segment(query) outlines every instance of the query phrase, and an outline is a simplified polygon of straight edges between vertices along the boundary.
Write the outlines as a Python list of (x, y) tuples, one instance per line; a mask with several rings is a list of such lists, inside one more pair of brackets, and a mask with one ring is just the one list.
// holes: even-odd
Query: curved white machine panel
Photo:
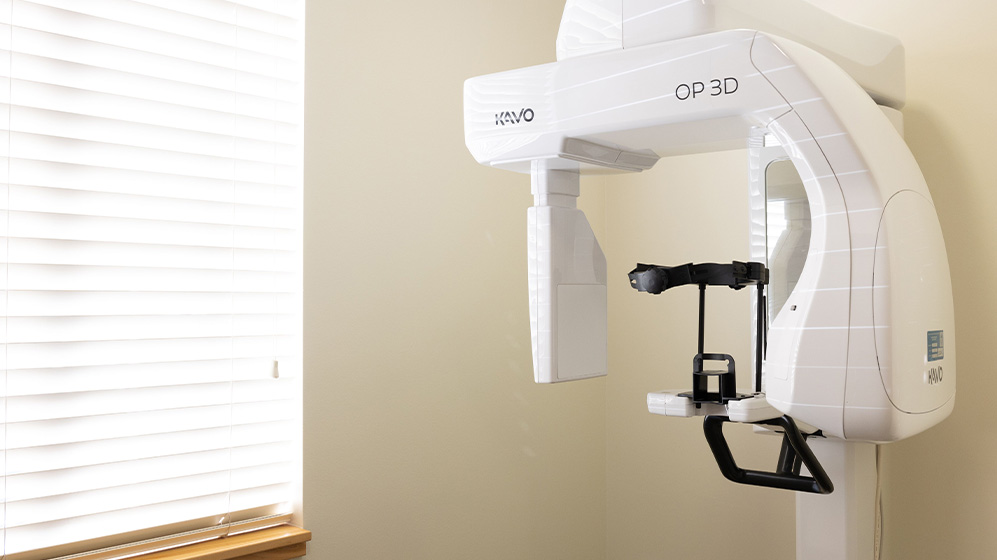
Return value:
[[(765, 375), (766, 398), (773, 407), (830, 435), (853, 440), (890, 441), (913, 435), (944, 419), (953, 410), (955, 382), (954, 324), (947, 258), (928, 188), (906, 144), (866, 91), (830, 59), (796, 42), (757, 31), (733, 30), (567, 58), (559, 62), (471, 79), (465, 83), (465, 132), (467, 147), (480, 163), (533, 174), (536, 205), (531, 211), (531, 302), (536, 380), (559, 381), (605, 374), (605, 261), (575, 204), (577, 174), (603, 170), (637, 171), (651, 167), (660, 156), (746, 146), (746, 138), (767, 133), (777, 138), (796, 166), (809, 198), (812, 225), (810, 251), (797, 284), (780, 313), (771, 321)], [(573, 231), (541, 226), (534, 216), (552, 215)], [(583, 329), (578, 321), (604, 324)], [(580, 361), (574, 353), (584, 350), (589, 358)], [(558, 320), (566, 312), (573, 320)]]

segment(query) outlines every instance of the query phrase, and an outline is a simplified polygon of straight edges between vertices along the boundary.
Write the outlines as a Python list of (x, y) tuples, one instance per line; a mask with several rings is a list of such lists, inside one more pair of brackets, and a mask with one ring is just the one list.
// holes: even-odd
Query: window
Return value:
[(198, 540), (287, 521), (300, 491), (300, 301), (302, 0), (0, 0), (0, 143), (0, 256), (0, 303), (3, 314), (3, 554), (7, 560), (50, 558), (184, 533), (183, 537), (143, 547)]

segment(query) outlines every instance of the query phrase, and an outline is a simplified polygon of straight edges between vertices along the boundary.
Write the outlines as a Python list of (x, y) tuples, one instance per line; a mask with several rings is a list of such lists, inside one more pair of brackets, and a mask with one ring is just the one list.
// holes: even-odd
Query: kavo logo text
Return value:
[(516, 125), (522, 122), (531, 122), (534, 120), (535, 114), (531, 108), (524, 108), (517, 113), (513, 112), (507, 112), (497, 113), (495, 116), (496, 126)]

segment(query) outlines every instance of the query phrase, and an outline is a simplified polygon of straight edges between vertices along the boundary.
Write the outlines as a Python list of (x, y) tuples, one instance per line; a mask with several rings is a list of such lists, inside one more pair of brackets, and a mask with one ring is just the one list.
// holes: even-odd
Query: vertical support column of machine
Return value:
[(549, 160), (533, 161), (531, 172), (534, 206), (528, 210), (529, 289), (535, 380), (541, 384), (606, 375), (607, 370), (607, 323), (606, 260), (583, 212), (575, 207), (580, 191), (580, 177), (578, 171), (552, 168)]
[(877, 470), (876, 461), (876, 445), (871, 443), (849, 442), (837, 439), (812, 438), (807, 442), (835, 485), (834, 492), (828, 495), (797, 493), (796, 520), (797, 560), (873, 560), (874, 554)]

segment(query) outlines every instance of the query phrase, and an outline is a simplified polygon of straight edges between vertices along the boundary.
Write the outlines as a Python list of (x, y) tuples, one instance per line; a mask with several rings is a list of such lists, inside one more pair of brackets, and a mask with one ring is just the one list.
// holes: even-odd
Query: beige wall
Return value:
[[(631, 291), (625, 275), (638, 260), (663, 263), (746, 258), (744, 152), (669, 158), (649, 173), (584, 183), (582, 200), (610, 258), (611, 376), (557, 387), (532, 384), (526, 302), (525, 209), (530, 203), (528, 178), (477, 166), (462, 145), (461, 83), (466, 77), (553, 60), (553, 42), (563, 0), (430, 0), (422, 2), (344, 2), (309, 0), (307, 44), (305, 521), (315, 534), (309, 558), (724, 559), (793, 559), (793, 495), (737, 486), (722, 480), (702, 438), (700, 423), (648, 415), (644, 402), (646, 391), (686, 385), (695, 345), (695, 290), (669, 292), (656, 298)], [(995, 112), (994, 105), (997, 6), (978, 0), (813, 0), (833, 13), (900, 36), (908, 50), (907, 138), (929, 182), (946, 238), (953, 278), (960, 352), (958, 404), (952, 417), (936, 429), (886, 448), (886, 558), (893, 560), (982, 559), (997, 551), (997, 480), (991, 474), (997, 461), (996, 408), (987, 401), (997, 390), (988, 349), (997, 339), (997, 296), (989, 281), (997, 271)], [(746, 358), (747, 295), (720, 291), (710, 293), (710, 346)], [(737, 457), (748, 466), (770, 468), (779, 441), (729, 427)]]
[(309, 559), (604, 559), (605, 474), (604, 395), (602, 380), (560, 387), (536, 386), (532, 381), (526, 283), (526, 208), (530, 205), (529, 178), (480, 167), (463, 146), (462, 83), (467, 77), (551, 61), (562, 4), (561, 0), (427, 0), (415, 2), (309, 0), (307, 14), (305, 308), (305, 523), (314, 533)]

